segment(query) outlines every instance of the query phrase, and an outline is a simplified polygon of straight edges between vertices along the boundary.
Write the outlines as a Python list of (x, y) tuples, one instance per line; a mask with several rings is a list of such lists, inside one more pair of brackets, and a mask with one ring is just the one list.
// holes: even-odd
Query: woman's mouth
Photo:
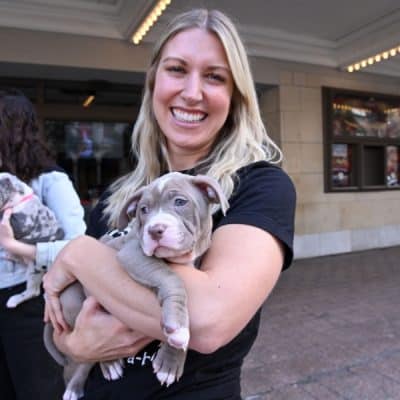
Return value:
[(172, 114), (177, 121), (187, 123), (195, 123), (203, 121), (207, 116), (207, 114), (203, 112), (194, 112), (184, 111), (180, 109), (175, 108), (171, 108), (171, 110)]

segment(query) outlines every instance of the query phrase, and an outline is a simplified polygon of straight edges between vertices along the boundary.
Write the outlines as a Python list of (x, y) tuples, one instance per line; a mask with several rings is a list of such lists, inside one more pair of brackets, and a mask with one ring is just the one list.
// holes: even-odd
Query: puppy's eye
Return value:
[(135, 212), (133, 209), (132, 211), (128, 211), (127, 214), (128, 218), (131, 219), (135, 218)]
[(186, 203), (187, 205), (188, 200), (184, 198), (176, 198), (174, 201), (174, 205), (178, 207), (181, 207), (185, 205)]
[(148, 214), (149, 212), (149, 208), (145, 205), (144, 205), (140, 207), (140, 212), (143, 214)]

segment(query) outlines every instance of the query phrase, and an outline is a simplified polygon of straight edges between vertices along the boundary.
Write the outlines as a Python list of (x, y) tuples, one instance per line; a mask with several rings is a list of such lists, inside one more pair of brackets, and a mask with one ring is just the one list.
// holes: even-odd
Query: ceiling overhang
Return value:
[[(145, 0), (126, 1), (122, 0), (82, 0), (70, 1), (66, 0), (52, 1), (48, 0), (21, 2), (13, 0), (0, 1), (0, 26), (27, 30), (56, 32), (68, 34), (98, 37), (120, 40), (129, 40), (132, 33), (149, 10), (156, 3)], [(387, 49), (400, 46), (400, 10), (380, 19), (335, 41), (323, 40), (311, 36), (295, 34), (268, 28), (243, 25), (237, 26), (243, 37), (249, 54), (253, 56), (339, 68), (344, 68), (348, 65)], [(400, 76), (400, 63), (393, 60), (369, 67), (368, 71), (394, 76)], [(144, 38), (144, 42), (153, 42), (167, 20), (173, 15), (171, 11), (167, 11), (164, 18), (160, 19), (155, 28)]]

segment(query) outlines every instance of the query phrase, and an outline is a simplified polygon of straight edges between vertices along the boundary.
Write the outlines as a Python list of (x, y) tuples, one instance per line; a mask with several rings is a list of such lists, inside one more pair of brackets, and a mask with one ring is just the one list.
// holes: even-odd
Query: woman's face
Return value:
[(224, 49), (217, 36), (205, 30), (194, 28), (179, 33), (166, 43), (161, 54), (159, 65), (156, 72), (153, 99), (153, 107), (156, 119), (166, 139), (169, 155), (174, 169), (190, 168), (197, 161), (208, 153), (215, 139), (226, 120), (229, 112), (233, 89), (233, 80)]

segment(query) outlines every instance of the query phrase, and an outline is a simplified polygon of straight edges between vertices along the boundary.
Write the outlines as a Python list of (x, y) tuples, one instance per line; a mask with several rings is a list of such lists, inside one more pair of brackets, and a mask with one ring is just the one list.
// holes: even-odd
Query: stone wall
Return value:
[(334, 71), (309, 72), (289, 71), (280, 70), (280, 84), (261, 97), (261, 105), (267, 125), (270, 125), (270, 131), (280, 144), (284, 154), (283, 167), (293, 179), (297, 190), (298, 200), (296, 214), (295, 257), (300, 258), (317, 256), (391, 246), (400, 244), (400, 191), (383, 191), (348, 193), (324, 193), (322, 93), (321, 87), (325, 86), (385, 93), (399, 93), (399, 82), (378, 79), (367, 74), (347, 75)]

